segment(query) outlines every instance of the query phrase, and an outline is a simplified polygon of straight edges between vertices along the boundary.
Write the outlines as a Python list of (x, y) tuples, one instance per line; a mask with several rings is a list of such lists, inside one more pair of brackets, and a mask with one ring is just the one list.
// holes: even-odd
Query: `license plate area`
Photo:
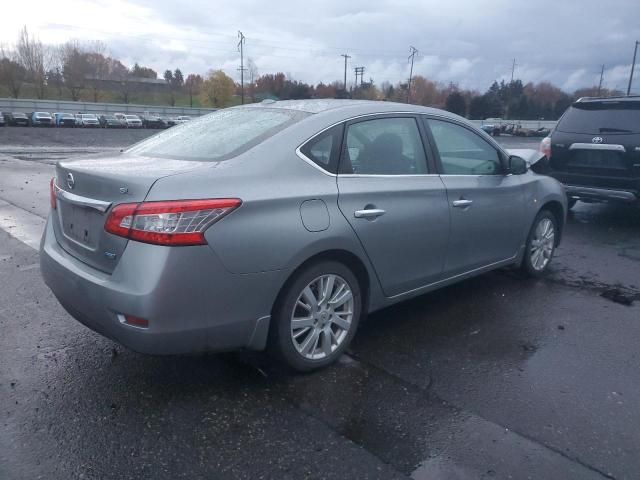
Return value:
[(94, 251), (97, 249), (99, 237), (103, 223), (103, 218), (101, 213), (94, 209), (75, 205), (66, 202), (59, 199), (58, 204), (63, 233), (67, 239), (80, 246), (88, 250)]
[(574, 173), (588, 173), (593, 172), (594, 174), (603, 173), (607, 171), (614, 174), (624, 174), (628, 169), (623, 157), (620, 153), (611, 151), (599, 150), (573, 150), (567, 163), (568, 171)]

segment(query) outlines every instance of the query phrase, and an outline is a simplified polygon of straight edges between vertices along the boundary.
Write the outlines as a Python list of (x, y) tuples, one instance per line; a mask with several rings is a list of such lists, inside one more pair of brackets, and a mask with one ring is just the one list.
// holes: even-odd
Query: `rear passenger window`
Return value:
[(477, 134), (466, 128), (449, 122), (429, 119), (428, 123), (439, 153), (443, 174), (450, 175), (493, 175), (501, 173), (501, 165), (497, 150)]
[(343, 126), (341, 123), (323, 132), (310, 140), (300, 148), (301, 153), (310, 160), (323, 169), (331, 173), (336, 173), (342, 138)]
[(340, 173), (348, 174), (379, 175), (402, 175), (423, 174), (427, 173), (426, 155), (415, 118), (381, 118), (352, 124), (348, 127), (340, 169)]

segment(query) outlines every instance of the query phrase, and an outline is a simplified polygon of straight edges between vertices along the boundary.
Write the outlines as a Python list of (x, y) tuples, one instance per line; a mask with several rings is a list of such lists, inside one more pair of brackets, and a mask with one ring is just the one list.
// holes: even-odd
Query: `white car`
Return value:
[(95, 114), (80, 114), (76, 117), (79, 122), (79, 126), (85, 128), (96, 128), (100, 127), (99, 120)]
[(143, 125), (141, 119), (136, 115), (128, 114), (124, 116), (126, 122), (127, 128), (142, 128)]
[(175, 118), (175, 122), (176, 124), (180, 124), (185, 123), (193, 119), (189, 116), (179, 116)]

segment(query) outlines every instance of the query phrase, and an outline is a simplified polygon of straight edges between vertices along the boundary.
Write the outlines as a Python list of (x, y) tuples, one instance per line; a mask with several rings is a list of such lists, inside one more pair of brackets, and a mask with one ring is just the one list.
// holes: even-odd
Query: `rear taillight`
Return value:
[(202, 245), (206, 244), (204, 233), (208, 227), (222, 218), (241, 205), (241, 199), (211, 199), (207, 200), (187, 200), (134, 203), (116, 205), (111, 211), (105, 223), (105, 230), (110, 233), (141, 242), (160, 245), (173, 246)]
[(551, 158), (551, 138), (549, 137), (544, 137), (541, 142), (539, 149), (541, 153), (545, 155), (547, 159)]
[(57, 204), (55, 188), (56, 188), (55, 181), (55, 177), (53, 177), (50, 182), (50, 203), (51, 209), (55, 210), (57, 208)]

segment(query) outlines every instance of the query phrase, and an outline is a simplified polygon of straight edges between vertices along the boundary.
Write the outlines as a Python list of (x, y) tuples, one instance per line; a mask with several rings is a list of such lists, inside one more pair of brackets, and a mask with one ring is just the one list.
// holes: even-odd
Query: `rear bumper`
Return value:
[[(57, 241), (50, 221), (48, 220), (41, 243), (40, 255), (41, 271), (46, 283), (65, 309), (76, 319), (93, 330), (135, 351), (152, 354), (186, 354), (247, 348), (260, 349), (265, 347), (271, 309), (284, 275), (282, 271), (243, 275), (232, 274), (225, 269), (213, 251), (207, 246), (169, 248), (130, 241), (111, 276), (92, 268), (67, 253)], [(149, 320), (149, 328), (136, 327), (121, 322), (124, 314)]]
[(571, 185), (565, 185), (567, 196), (572, 199), (587, 201), (611, 201), (627, 203), (633, 203), (639, 200), (638, 192), (590, 187)]

